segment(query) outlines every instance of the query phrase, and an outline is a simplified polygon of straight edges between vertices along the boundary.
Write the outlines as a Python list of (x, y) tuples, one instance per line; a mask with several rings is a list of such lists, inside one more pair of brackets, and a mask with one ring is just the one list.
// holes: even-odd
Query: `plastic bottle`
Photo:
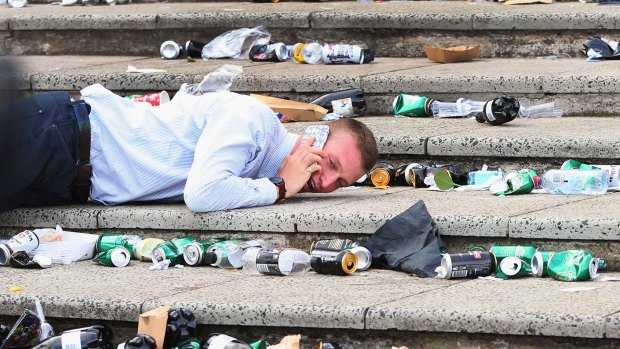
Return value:
[(600, 195), (606, 193), (608, 186), (608, 175), (605, 171), (599, 170), (549, 170), (542, 175), (542, 188), (547, 192), (553, 194), (572, 194), (595, 195)]
[(309, 254), (301, 250), (292, 248), (269, 250), (258, 248), (250, 248), (245, 253), (243, 257), (244, 263), (243, 268), (243, 272), (248, 274), (281, 275), (291, 275), (304, 273), (311, 269), (311, 258)]
[(114, 348), (112, 341), (113, 334), (108, 328), (102, 325), (94, 325), (92, 326), (65, 331), (61, 334), (47, 339), (36, 346), (32, 347), (32, 349), (62, 349), (67, 348), (110, 349)]
[(328, 112), (333, 112), (334, 110), (332, 102), (339, 101), (347, 98), (351, 100), (351, 104), (353, 108), (353, 115), (358, 116), (363, 115), (366, 110), (366, 103), (364, 99), (364, 93), (362, 89), (358, 88), (338, 91), (326, 94), (310, 102), (312, 104), (316, 104), (328, 110)]
[(357, 63), (359, 64), (368, 63), (374, 60), (374, 52), (369, 49), (363, 49), (359, 46), (355, 45), (341, 45), (325, 44), (322, 49), (322, 61), (327, 64), (350, 63)]
[(292, 50), (292, 54), (289, 54), (295, 62), (301, 63), (316, 64), (321, 62), (322, 56), (322, 46), (317, 43), (303, 44), (305, 43), (298, 43), (293, 46)]
[(522, 98), (518, 100), (520, 105), (519, 110), (519, 116), (523, 118), (531, 118), (529, 119), (538, 118), (557, 117), (561, 117), (564, 112), (562, 107), (557, 100), (551, 101), (551, 102), (533, 105), (529, 99), (526, 98)]
[(431, 110), (434, 118), (455, 117), (462, 117), (475, 116), (475, 114), (481, 113), (485, 102), (472, 101), (468, 99), (461, 98), (454, 102), (446, 102), (434, 101), (431, 105)]

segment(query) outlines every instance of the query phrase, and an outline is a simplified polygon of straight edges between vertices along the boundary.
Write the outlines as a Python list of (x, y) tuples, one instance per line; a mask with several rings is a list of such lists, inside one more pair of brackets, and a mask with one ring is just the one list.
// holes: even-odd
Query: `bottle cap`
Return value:
[(482, 113), (476, 115), (476, 120), (481, 123), (487, 122), (492, 125), (500, 125), (514, 120), (517, 116), (520, 108), (520, 104), (515, 98), (508, 96), (501, 96), (485, 103)]
[(370, 49), (363, 49), (362, 52), (362, 59), (360, 63), (368, 63), (374, 61), (375, 55), (374, 56), (374, 51)]

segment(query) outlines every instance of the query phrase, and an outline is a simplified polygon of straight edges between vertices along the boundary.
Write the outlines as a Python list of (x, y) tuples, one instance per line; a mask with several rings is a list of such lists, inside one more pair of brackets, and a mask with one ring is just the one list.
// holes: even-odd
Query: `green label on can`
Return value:
[(419, 117), (424, 117), (428, 116), (426, 108), (426, 103), (429, 98), (425, 96), (413, 95), (401, 94), (396, 97), (393, 103), (393, 113), (397, 115)]
[(131, 254), (127, 248), (120, 246), (104, 251), (100, 252), (96, 254), (93, 260), (95, 263), (107, 266), (114, 267), (123, 267), (127, 266), (131, 258)]
[(136, 252), (137, 243), (143, 238), (138, 235), (132, 235), (117, 233), (104, 233), (99, 236), (96, 247), (98, 252), (106, 251), (112, 249), (116, 247), (123, 247), (127, 248), (130, 252), (133, 259), (137, 259)]
[[(489, 251), (494, 254), (497, 260), (496, 277), (501, 278), (511, 278), (523, 276), (531, 273), (531, 261), (537, 250), (537, 246), (529, 246), (515, 245), (511, 246), (493, 245)], [(518, 258), (521, 262), (505, 263), (504, 268), (508, 268), (506, 271), (502, 270), (502, 261), (508, 257), (513, 257)], [(519, 264), (519, 270), (513, 270), (514, 264)]]
[(590, 252), (583, 250), (566, 250), (568, 251), (555, 252), (551, 257), (548, 263), (548, 269), (549, 275), (555, 279), (562, 281), (583, 281), (592, 279), (596, 274), (598, 265), (598, 261), (594, 258)]

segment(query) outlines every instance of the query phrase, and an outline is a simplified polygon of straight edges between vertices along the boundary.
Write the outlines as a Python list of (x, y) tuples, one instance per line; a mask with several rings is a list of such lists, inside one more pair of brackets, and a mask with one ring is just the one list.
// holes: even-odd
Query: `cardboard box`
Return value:
[(288, 118), (297, 121), (319, 121), (328, 111), (328, 110), (318, 105), (288, 100), (267, 96), (252, 94), (250, 96), (260, 100), (268, 106), (275, 112), (280, 112)]
[(171, 306), (161, 306), (159, 307), (144, 313), (139, 316), (138, 334), (147, 334), (153, 337), (156, 341), (157, 345), (157, 349), (163, 349), (165, 335), (169, 310)]
[(480, 45), (474, 46), (460, 46), (454, 47), (444, 48), (425, 46), (423, 47), (426, 54), (429, 59), (436, 62), (445, 63), (452, 63), (456, 62), (469, 61), (475, 58), (479, 57), (480, 51)]

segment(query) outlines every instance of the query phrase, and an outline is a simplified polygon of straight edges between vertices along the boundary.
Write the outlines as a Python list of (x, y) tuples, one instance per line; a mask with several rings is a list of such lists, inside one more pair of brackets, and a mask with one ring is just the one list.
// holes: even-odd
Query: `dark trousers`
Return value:
[(31, 207), (72, 203), (72, 188), (78, 155), (79, 140), (77, 122), (75, 118), (69, 94), (65, 92), (50, 92), (27, 97), (3, 107), (0, 111), (0, 213), (18, 207)]

